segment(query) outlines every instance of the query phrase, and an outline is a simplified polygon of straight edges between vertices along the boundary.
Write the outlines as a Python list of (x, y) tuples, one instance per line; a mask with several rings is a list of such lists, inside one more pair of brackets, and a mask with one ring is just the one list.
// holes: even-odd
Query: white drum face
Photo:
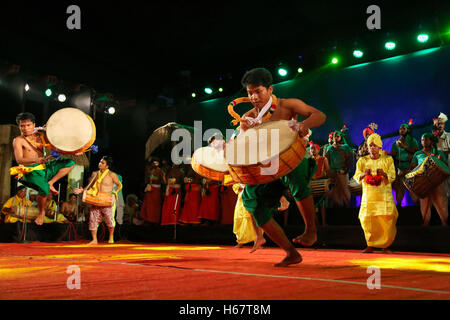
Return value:
[(81, 149), (92, 139), (94, 132), (91, 121), (88, 116), (81, 110), (74, 108), (64, 108), (55, 112), (49, 119), (47, 123), (47, 138), (52, 145), (62, 151), (71, 152)]
[(266, 122), (256, 127), (252, 128), (240, 133), (237, 138), (231, 141), (226, 145), (225, 152), (225, 161), (231, 165), (252, 165), (265, 162), (277, 157), (291, 146), (297, 137), (297, 133), (289, 129), (287, 120), (276, 121)]
[(212, 147), (203, 147), (197, 149), (194, 153), (192, 159), (197, 163), (207, 168), (220, 172), (228, 172), (228, 167), (225, 161), (223, 151), (218, 151)]

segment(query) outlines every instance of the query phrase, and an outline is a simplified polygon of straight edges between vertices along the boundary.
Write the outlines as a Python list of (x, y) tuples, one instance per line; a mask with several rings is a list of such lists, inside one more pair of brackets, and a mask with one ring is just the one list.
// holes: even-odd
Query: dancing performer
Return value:
[(166, 179), (165, 175), (163, 171), (159, 166), (159, 161), (157, 158), (153, 158), (150, 167), (146, 176), (146, 182), (147, 184), (145, 190), (144, 202), (143, 203), (141, 209), (140, 217), (145, 221), (151, 223), (159, 224), (161, 219), (161, 210), (162, 204), (161, 185), (166, 183)]
[[(393, 158), (396, 166), (397, 172), (397, 177), (392, 186), (393, 189), (396, 193), (396, 198), (397, 206), (400, 206), (406, 191), (406, 187), (403, 183), (404, 176), (410, 171), (410, 166), (412, 158), (415, 152), (419, 150), (419, 145), (416, 139), (412, 135), (412, 130), (411, 128), (412, 120), (410, 120), (409, 123), (405, 123), (400, 126), (399, 130), (400, 138), (392, 145), (390, 154)], [(415, 195), (412, 195), (413, 200), (416, 201)]]
[[(448, 199), (445, 187), (445, 181), (431, 190), (427, 197), (420, 199), (420, 207), (424, 226), (428, 226), (431, 218), (431, 206), (434, 206), (439, 215), (442, 225), (446, 226), (448, 219)], [(424, 133), (421, 138), (421, 142), (423, 147), (422, 150), (416, 152), (413, 157), (411, 163), (411, 169), (423, 163), (427, 157), (434, 156), (446, 163), (446, 158), (444, 153), (436, 148), (436, 136), (431, 133)]]
[(398, 216), (398, 212), (394, 202), (391, 185), (395, 178), (395, 167), (392, 157), (381, 152), (382, 148), (382, 142), (381, 137), (375, 133), (368, 138), (367, 143), (369, 147), (369, 155), (363, 157), (358, 160), (355, 173), (353, 178), (359, 183), (362, 183), (363, 189), (359, 218), (365, 235), (367, 247), (362, 253), (370, 253), (374, 251), (374, 248), (382, 248), (383, 252), (390, 253), (389, 247), (395, 239), (396, 233), (396, 223)]
[[(71, 159), (61, 157), (51, 160), (51, 156), (47, 156), (43, 146), (46, 145), (45, 134), (37, 131), (35, 125), (35, 118), (33, 114), (26, 112), (20, 114), (15, 118), (22, 134), (13, 140), (13, 148), (16, 161), (20, 166), (10, 168), (10, 175), (18, 175), (20, 182), (28, 187), (38, 191), (37, 201), (40, 214), (35, 220), (36, 225), (42, 225), (44, 221), (46, 196), (51, 192), (57, 194), (58, 192), (54, 186), (57, 181), (67, 175), (75, 166), (75, 162)], [(75, 155), (80, 155), (83, 153), (78, 153)]]
[[(122, 185), (116, 174), (110, 170), (113, 162), (112, 158), (108, 156), (103, 156), (98, 165), (99, 171), (93, 172), (87, 187), (85, 188), (75, 188), (73, 193), (78, 194), (85, 192), (93, 197), (99, 197), (102, 193), (107, 194), (113, 194), (114, 196), (113, 202), (118, 200), (118, 192), (122, 189)], [(115, 220), (113, 214), (113, 210), (112, 206), (103, 206), (91, 205), (90, 212), (89, 227), (92, 237), (92, 241), (88, 244), (98, 244), (97, 235), (98, 227), (105, 217), (105, 222), (108, 228), (109, 234), (109, 238), (108, 243), (114, 243), (114, 238)], [(116, 184), (117, 190), (113, 191)]]
[[(288, 239), (280, 226), (273, 218), (272, 213), (279, 205), (279, 201), (285, 188), (285, 184), (288, 186), (305, 221), (305, 232), (292, 241), (307, 246), (313, 245), (317, 239), (317, 232), (315, 223), (314, 204), (311, 191), (308, 186), (309, 181), (314, 173), (315, 167), (311, 169), (309, 159), (303, 159), (297, 167), (288, 175), (270, 183), (255, 185), (246, 185), (242, 195), (244, 207), (252, 214), (256, 222), (272, 240), (286, 252), (286, 257), (274, 266), (283, 267), (301, 262), (302, 258), (300, 254)], [(272, 103), (272, 76), (269, 71), (263, 68), (257, 68), (246, 73), (243, 77), (241, 83), (246, 90), (253, 108), (242, 116), (240, 128), (244, 131), (259, 124), (261, 120), (267, 113)], [(290, 127), (302, 137), (307, 136), (309, 128), (320, 126), (325, 121), (326, 117), (322, 112), (310, 106), (298, 99), (277, 99), (277, 105), (268, 121), (289, 120)], [(301, 122), (296, 121), (299, 115), (307, 119)]]

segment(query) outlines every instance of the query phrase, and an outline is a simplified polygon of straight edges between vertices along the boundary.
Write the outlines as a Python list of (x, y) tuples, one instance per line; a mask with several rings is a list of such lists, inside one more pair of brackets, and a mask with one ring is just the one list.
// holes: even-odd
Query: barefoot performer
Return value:
[[(283, 267), (301, 262), (302, 258), (294, 246), (288, 239), (281, 228), (272, 216), (272, 210), (276, 210), (279, 205), (279, 201), (286, 186), (288, 186), (305, 221), (305, 233), (293, 240), (305, 246), (311, 246), (316, 242), (317, 238), (315, 221), (313, 197), (308, 185), (316, 167), (311, 167), (306, 157), (293, 171), (286, 176), (269, 183), (256, 185), (246, 185), (242, 197), (244, 206), (254, 217), (256, 222), (272, 240), (286, 252), (286, 257), (274, 266)], [(258, 119), (263, 119), (269, 111), (264, 112), (263, 109), (268, 111), (267, 105), (272, 105), (272, 77), (269, 71), (263, 68), (257, 68), (246, 73), (243, 77), (241, 83), (247, 91), (249, 99), (254, 108), (244, 114), (240, 122), (240, 128), (244, 131), (259, 124)], [(278, 99), (273, 112), (268, 121), (291, 120), (290, 125), (291, 129), (297, 131), (302, 138), (309, 133), (309, 128), (317, 127), (324, 123), (326, 116), (322, 112), (298, 99)], [(299, 115), (306, 118), (303, 122), (296, 121)]]
[[(109, 238), (108, 243), (114, 243), (114, 236), (115, 220), (113, 214), (112, 208), (114, 201), (117, 201), (119, 192), (122, 188), (122, 185), (116, 174), (110, 170), (112, 163), (112, 158), (108, 156), (103, 156), (98, 165), (99, 171), (93, 172), (88, 185), (86, 188), (75, 188), (73, 193), (78, 194), (85, 192), (87, 195), (83, 201), (91, 204), (90, 212), (89, 229), (93, 239), (89, 244), (98, 244), (97, 235), (98, 226), (103, 220), (103, 216), (105, 217), (105, 221), (109, 231)], [(118, 187), (113, 191), (114, 183)], [(103, 198), (105, 203), (101, 203)], [(111, 198), (113, 194), (115, 197)]]
[[(38, 131), (35, 127), (35, 118), (33, 114), (27, 112), (18, 114), (16, 120), (22, 134), (13, 140), (13, 148), (16, 161), (19, 165), (10, 169), (10, 175), (18, 175), (18, 181), (24, 185), (38, 191), (37, 201), (38, 203), (39, 215), (34, 222), (38, 225), (42, 225), (44, 221), (46, 196), (51, 192), (58, 195), (58, 191), (54, 188), (54, 183), (69, 173), (73, 168), (75, 163), (72, 159), (64, 158), (59, 158), (51, 160), (52, 156), (46, 156), (44, 147), (52, 149), (50, 144), (46, 143), (46, 138), (44, 133)], [(75, 154), (80, 156), (83, 152)]]

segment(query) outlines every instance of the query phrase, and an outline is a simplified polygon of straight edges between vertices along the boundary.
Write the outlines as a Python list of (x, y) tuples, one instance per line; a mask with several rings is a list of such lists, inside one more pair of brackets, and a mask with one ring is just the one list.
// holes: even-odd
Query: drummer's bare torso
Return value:
[[(16, 137), (13, 141), (13, 145), (14, 155), (16, 160), (18, 164), (26, 165), (38, 163), (43, 163), (44, 159), (43, 158), (43, 152), (42, 148), (33, 145), (28, 141), (26, 139), (23, 135)], [(30, 141), (37, 143), (42, 143), (40, 137), (38, 133), (34, 133), (26, 136)]]
[[(114, 172), (110, 171), (108, 173), (103, 179), (100, 184), (99, 190), (100, 192), (111, 193), (113, 190), (114, 184), (114, 180), (116, 180), (118, 179), (116, 174)], [(94, 174), (97, 175), (97, 173), (101, 176), (101, 172), (95, 172)]]

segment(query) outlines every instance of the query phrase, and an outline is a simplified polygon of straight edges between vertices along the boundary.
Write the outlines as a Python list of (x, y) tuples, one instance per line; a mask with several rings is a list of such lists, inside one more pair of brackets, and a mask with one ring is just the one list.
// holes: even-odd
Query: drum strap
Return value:
[(87, 190), (87, 194), (91, 195), (95, 197), (97, 196), (99, 191), (99, 187), (104, 177), (109, 173), (109, 169), (107, 169), (99, 176), (97, 173), (97, 179), (96, 181), (91, 188)]

